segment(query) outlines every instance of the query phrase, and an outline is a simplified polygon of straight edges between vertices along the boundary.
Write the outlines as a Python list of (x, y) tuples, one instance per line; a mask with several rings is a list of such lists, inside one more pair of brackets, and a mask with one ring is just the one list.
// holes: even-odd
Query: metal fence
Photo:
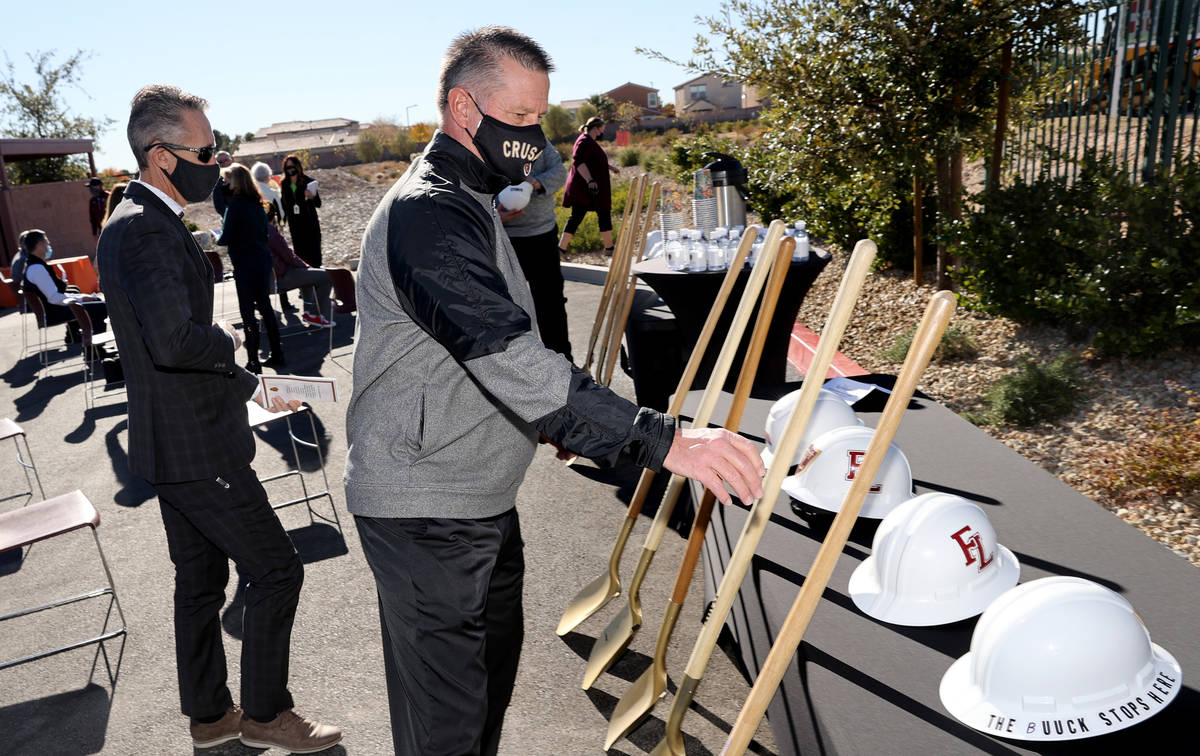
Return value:
[(1015, 136), (1006, 146), (1007, 173), (1031, 180), (1044, 171), (1051, 175), (1073, 177), (1079, 170), (1078, 161), (1089, 151), (1128, 171), (1133, 178), (1148, 181), (1160, 172), (1169, 172), (1176, 156), (1197, 154), (1197, 120), (1200, 115), (1200, 0), (1130, 0), (1080, 15), (1085, 41), (1068, 49), (1045, 47), (1032, 65), (1043, 88), (1036, 99), (1039, 104), (1035, 111), (1017, 122)]

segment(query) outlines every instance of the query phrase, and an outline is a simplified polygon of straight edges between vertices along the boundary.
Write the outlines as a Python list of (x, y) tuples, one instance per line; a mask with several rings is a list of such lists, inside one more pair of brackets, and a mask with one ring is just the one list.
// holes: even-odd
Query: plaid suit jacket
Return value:
[(99, 276), (120, 355), (128, 391), (128, 451), (130, 471), (154, 483), (199, 480), (246, 466), (253, 458), (255, 446), (244, 403), (254, 394), (258, 379), (235, 363), (234, 344), (227, 334), (213, 325), (213, 274), (209, 262), (179, 217), (147, 188), (131, 182), (122, 201), (104, 228), (98, 246)]

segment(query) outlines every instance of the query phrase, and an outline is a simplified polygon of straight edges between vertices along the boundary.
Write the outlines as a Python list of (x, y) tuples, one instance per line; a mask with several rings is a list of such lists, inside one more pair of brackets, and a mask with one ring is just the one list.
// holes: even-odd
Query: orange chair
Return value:
[[(109, 605), (99, 634), (80, 640), (75, 640), (54, 648), (40, 651), (0, 663), (0, 670), (97, 643), (96, 660), (103, 651), (107, 663), (107, 652), (102, 645), (107, 641), (126, 635), (126, 623), (120, 606), (111, 572), (96, 532), (101, 517), (93, 505), (81, 491), (76, 490), (70, 493), (11, 511), (0, 515), (0, 553), (18, 549), (86, 527), (91, 529), (107, 581), (107, 585), (76, 595), (62, 598), (0, 616), (1, 622), (83, 601), (109, 596)], [(114, 607), (121, 627), (112, 630), (108, 629)], [(7, 591), (0, 590), (0, 595), (9, 595)]]

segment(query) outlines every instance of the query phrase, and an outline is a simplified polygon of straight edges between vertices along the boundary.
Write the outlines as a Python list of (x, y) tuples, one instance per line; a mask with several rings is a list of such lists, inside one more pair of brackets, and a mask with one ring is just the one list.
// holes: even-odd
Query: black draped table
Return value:
[[(669, 311), (664, 311), (646, 291), (635, 299), (626, 333), (632, 376), (639, 404), (665, 410), (668, 397), (674, 390), (714, 303), (726, 272), (689, 272), (668, 270), (662, 256), (632, 265), (632, 272), (653, 289)], [(792, 262), (773, 316), (756, 378), (756, 385), (778, 384), (786, 380), (788, 345), (800, 306), (811, 285), (831, 259), (824, 251), (814, 249), (806, 260)], [(694, 386), (705, 386), (730, 326), (751, 270), (745, 267), (740, 273), (698, 372)], [(732, 390), (753, 329), (752, 325), (747, 328), (725, 387)]]
[[(1021, 564), (1020, 583), (1055, 575), (1085, 577), (1116, 591), (1130, 602), (1156, 642), (1177, 658), (1183, 669), (1182, 691), (1167, 708), (1140, 724), (1104, 736), (1073, 741), (1039, 742), (1002, 739), (966, 727), (944, 710), (938, 695), (940, 679), (952, 662), (968, 651), (977, 617), (944, 626), (918, 628), (889, 625), (866, 616), (856, 608), (846, 588), (852, 572), (870, 553), (877, 520), (860, 520), (852, 532), (802, 642), (767, 713), (781, 754), (1135, 753), (1188, 750), (1200, 704), (1200, 570), (947, 409), (917, 393), (894, 438), (909, 460), (917, 493), (950, 492), (977, 503), (986, 511), (1001, 544), (1014, 551)], [(779, 500), (728, 621), (741, 658), (752, 677), (760, 669), (834, 516), (793, 506), (785, 493)], [(749, 510), (737, 503), (715, 509), (704, 549), (706, 600), (712, 600)], [(744, 434), (762, 443), (764, 420), (772, 400), (800, 386), (792, 383), (757, 392), (748, 404), (741, 427)], [(854, 407), (868, 426), (877, 424), (886, 397), (876, 390)], [(891, 387), (893, 377), (868, 375), (860, 380)], [(691, 393), (684, 414), (695, 411), (701, 392)], [(723, 417), (730, 399), (727, 393), (713, 417)], [(705, 691), (702, 684), (695, 700), (703, 706)], [(695, 634), (698, 628), (680, 628), (676, 631)], [(683, 669), (670, 669), (676, 681)]]

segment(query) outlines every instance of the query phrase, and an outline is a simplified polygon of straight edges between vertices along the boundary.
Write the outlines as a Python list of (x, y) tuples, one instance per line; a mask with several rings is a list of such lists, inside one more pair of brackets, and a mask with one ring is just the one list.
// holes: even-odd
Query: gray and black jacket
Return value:
[(539, 432), (572, 451), (608, 466), (624, 457), (641, 466), (659, 469), (673, 439), (675, 419), (656, 411), (638, 407), (596, 383), (537, 339), (532, 299), (492, 199), (507, 182), (456, 141), (438, 131), (424, 153), (382, 199), (364, 234), (357, 286), (358, 319), (354, 365), (354, 391), (347, 410), (348, 457), (345, 476), (348, 510), (362, 516), (480, 518), (504, 513), (515, 504), (517, 489), (534, 454)]

